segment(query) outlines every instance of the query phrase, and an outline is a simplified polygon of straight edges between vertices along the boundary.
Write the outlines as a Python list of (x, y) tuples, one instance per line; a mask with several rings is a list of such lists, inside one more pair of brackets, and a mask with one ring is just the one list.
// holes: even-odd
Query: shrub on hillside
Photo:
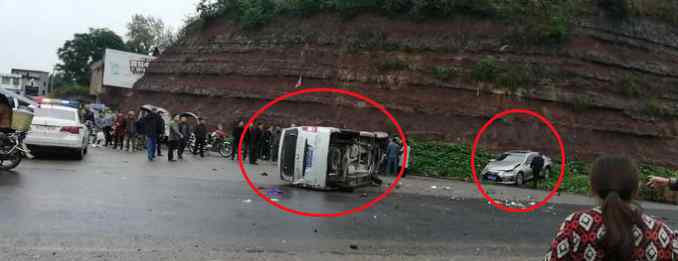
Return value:
[(496, 59), (492, 56), (486, 56), (480, 60), (473, 68), (472, 73), (472, 78), (477, 81), (490, 81), (494, 82), (496, 79), (499, 72), (499, 68)]
[(615, 18), (620, 18), (618, 19), (625, 18), (628, 14), (626, 0), (597, 0), (597, 4), (600, 9), (605, 10), (608, 15), (609, 16)]
[(248, 29), (255, 28), (269, 23), (275, 14), (277, 9), (275, 3), (271, 0), (239, 0), (239, 6), (240, 14), (239, 21), (242, 27)]

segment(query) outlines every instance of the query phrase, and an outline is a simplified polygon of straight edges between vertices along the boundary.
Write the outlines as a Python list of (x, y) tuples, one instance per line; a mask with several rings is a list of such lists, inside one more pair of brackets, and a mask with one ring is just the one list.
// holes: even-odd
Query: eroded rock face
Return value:
[[(611, 24), (603, 19), (581, 19), (566, 43), (555, 46), (527, 46), (512, 42), (513, 28), (492, 21), (467, 18), (443, 22), (417, 23), (364, 15), (348, 21), (330, 16), (319, 16), (306, 19), (280, 18), (270, 25), (255, 32), (244, 32), (228, 21), (217, 21), (165, 53), (149, 67), (146, 76), (137, 83), (134, 91), (121, 91), (112, 102), (128, 108), (151, 102), (175, 112), (193, 111), (209, 118), (211, 123), (222, 122), (229, 126), (236, 119), (246, 117), (271, 100), (293, 90), (299, 76), (303, 77), (304, 87), (339, 87), (364, 94), (386, 106), (397, 118), (409, 136), (434, 138), (452, 142), (471, 142), (477, 130), (494, 114), (509, 108), (526, 108), (540, 113), (552, 121), (562, 136), (569, 157), (590, 158), (601, 153), (619, 153), (631, 155), (643, 161), (675, 166), (674, 159), (678, 157), (678, 123), (675, 119), (678, 95), (678, 28), (646, 21), (633, 21)], [(381, 113), (351, 98), (332, 95), (299, 96), (274, 107), (263, 116), (264, 121), (284, 125), (291, 124), (328, 125), (361, 129), (393, 130)], [(482, 139), (483, 145), (493, 149), (528, 149), (548, 151), (557, 158), (558, 148), (547, 128), (528, 116), (496, 122)], [(502, 87), (492, 82), (477, 82), (471, 76), (477, 63), (490, 54), (502, 67), (530, 66), (530, 79), (519, 86)]]

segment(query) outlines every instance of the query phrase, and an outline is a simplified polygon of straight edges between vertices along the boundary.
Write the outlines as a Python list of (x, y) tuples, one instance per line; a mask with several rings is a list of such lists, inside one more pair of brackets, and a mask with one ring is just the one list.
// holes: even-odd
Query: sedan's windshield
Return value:
[(499, 159), (500, 161), (513, 162), (522, 162), (525, 158), (526, 154), (506, 154), (501, 158)]
[(68, 110), (57, 109), (41, 108), (36, 108), (35, 111), (35, 117), (52, 118), (61, 120), (65, 120), (76, 121), (76, 112)]

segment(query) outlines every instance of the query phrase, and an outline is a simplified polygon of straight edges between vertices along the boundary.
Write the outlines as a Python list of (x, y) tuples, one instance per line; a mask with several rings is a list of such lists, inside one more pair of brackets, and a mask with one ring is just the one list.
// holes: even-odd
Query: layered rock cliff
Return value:
[[(121, 107), (134, 107), (146, 103), (154, 103), (174, 111), (193, 111), (210, 119), (211, 123), (223, 122), (228, 125), (238, 118), (247, 117), (270, 100), (292, 90), (301, 74), (305, 87), (336, 87), (356, 91), (382, 103), (396, 116), (408, 135), (432, 138), (453, 142), (470, 142), (478, 129), (494, 114), (509, 108), (525, 108), (537, 111), (553, 121), (563, 137), (568, 157), (590, 158), (600, 153), (625, 153), (649, 162), (678, 167), (674, 161), (678, 156), (678, 122), (675, 117), (678, 113), (678, 28), (663, 23), (637, 19), (613, 22), (603, 18), (578, 19), (566, 42), (555, 44), (520, 44), (512, 40), (516, 32), (509, 23), (470, 17), (434, 22), (412, 22), (365, 14), (349, 20), (325, 14), (304, 18), (276, 18), (273, 23), (255, 31), (246, 31), (226, 20), (212, 21), (204, 30), (193, 33), (180, 44), (168, 50), (148, 68), (146, 76), (136, 83), (134, 91), (122, 93)], [(264, 116), (266, 121), (278, 124), (289, 123), (338, 126), (365, 129), (382, 129), (386, 120), (380, 113), (348, 98), (329, 95), (314, 95), (295, 98), (275, 107)], [(522, 148), (547, 151), (557, 156), (557, 148), (547, 130), (534, 119), (520, 119), (501, 121), (483, 138), (483, 145), (497, 150)], [(499, 69), (504, 70), (504, 75), (484, 77)]]

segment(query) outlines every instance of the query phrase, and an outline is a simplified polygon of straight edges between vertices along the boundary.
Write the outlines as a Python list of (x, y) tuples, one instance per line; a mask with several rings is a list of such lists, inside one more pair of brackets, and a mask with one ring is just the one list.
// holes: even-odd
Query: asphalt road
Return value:
[[(363, 212), (340, 218), (317, 218), (301, 217), (278, 210), (257, 197), (245, 183), (235, 162), (214, 157), (202, 159), (191, 156), (182, 162), (169, 163), (164, 159), (149, 163), (141, 153), (128, 153), (92, 148), (84, 161), (61, 159), (57, 155), (23, 162), (14, 173), (0, 173), (0, 260), (540, 260), (558, 225), (568, 213), (583, 206), (560, 204), (527, 214), (508, 214), (495, 209), (482, 200), (475, 198), (453, 200), (449, 198), (400, 189), (384, 200)], [(377, 196), (383, 188), (368, 188), (352, 193), (311, 191), (281, 185), (271, 164), (263, 164), (254, 168), (247, 166), (253, 180), (265, 193), (275, 189), (282, 193), (274, 195), (283, 205), (305, 211), (331, 213), (355, 207)], [(678, 211), (658, 209), (651, 213), (665, 218), (675, 227)]]

